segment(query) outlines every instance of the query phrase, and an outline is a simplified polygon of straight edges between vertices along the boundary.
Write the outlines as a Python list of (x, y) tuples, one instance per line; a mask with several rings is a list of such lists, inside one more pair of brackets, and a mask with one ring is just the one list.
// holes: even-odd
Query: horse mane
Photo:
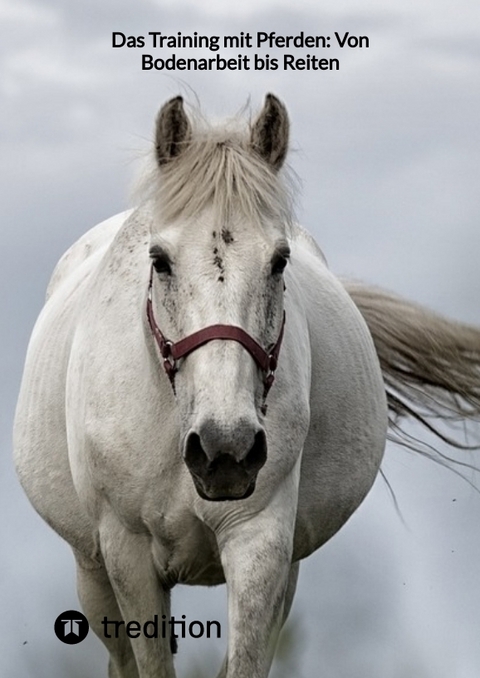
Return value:
[(289, 232), (294, 221), (293, 212), (293, 188), (292, 173), (286, 168), (277, 173), (251, 148), (249, 124), (242, 124), (237, 118), (215, 126), (207, 122), (196, 110), (190, 117), (193, 123), (191, 137), (183, 144), (184, 148), (179, 154), (160, 167), (152, 154), (148, 168), (135, 190), (135, 199), (141, 203), (150, 202), (163, 223), (168, 224), (180, 218), (185, 219), (196, 218), (205, 208), (210, 208), (222, 224), (229, 215), (238, 212), (260, 226), (268, 218), (278, 219)]

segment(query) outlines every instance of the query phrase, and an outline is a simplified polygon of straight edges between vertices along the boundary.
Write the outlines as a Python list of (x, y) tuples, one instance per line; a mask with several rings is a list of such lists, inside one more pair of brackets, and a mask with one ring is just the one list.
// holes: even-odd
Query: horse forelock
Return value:
[(288, 233), (293, 223), (293, 184), (291, 174), (287, 169), (276, 173), (251, 147), (248, 127), (242, 130), (227, 123), (216, 127), (208, 126), (204, 123), (197, 125), (181, 153), (160, 168), (156, 163), (145, 173), (136, 194), (143, 203), (147, 201), (152, 204), (160, 224), (170, 224), (182, 219), (192, 219), (208, 207), (222, 224), (228, 221), (230, 215), (238, 213), (259, 226), (267, 219), (275, 221)]

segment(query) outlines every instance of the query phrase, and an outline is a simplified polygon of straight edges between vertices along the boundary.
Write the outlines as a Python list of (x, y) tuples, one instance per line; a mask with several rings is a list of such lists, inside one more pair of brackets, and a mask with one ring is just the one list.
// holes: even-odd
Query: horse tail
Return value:
[[(478, 441), (474, 444), (469, 440), (472, 427), (465, 426), (465, 420), (480, 421), (480, 329), (449, 320), (420, 306), (379, 289), (355, 282), (344, 282), (344, 285), (366, 322), (372, 336), (384, 378), (389, 414), (389, 439), (447, 465), (451, 462), (458, 463), (406, 431), (402, 424), (408, 419), (417, 422), (444, 442), (456, 448), (472, 450), (480, 448)], [(438, 420), (451, 424), (451, 435), (439, 429)], [(462, 420), (461, 432), (458, 424)]]

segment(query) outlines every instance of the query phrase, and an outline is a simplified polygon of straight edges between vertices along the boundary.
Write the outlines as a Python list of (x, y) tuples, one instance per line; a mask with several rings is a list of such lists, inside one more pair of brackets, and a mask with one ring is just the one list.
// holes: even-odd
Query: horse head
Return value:
[(253, 493), (259, 471), (267, 460), (267, 437), (265, 427), (266, 396), (272, 384), (283, 334), (284, 314), (284, 270), (289, 259), (288, 231), (291, 220), (290, 200), (279, 171), (285, 159), (288, 143), (288, 118), (285, 108), (275, 96), (268, 95), (261, 113), (243, 134), (225, 127), (203, 133), (194, 127), (185, 112), (181, 96), (163, 105), (157, 118), (155, 142), (156, 158), (150, 250), (152, 269), (149, 296), (149, 322), (158, 343), (157, 358), (163, 362), (172, 385), (180, 416), (183, 457), (199, 495), (208, 500), (244, 499)]

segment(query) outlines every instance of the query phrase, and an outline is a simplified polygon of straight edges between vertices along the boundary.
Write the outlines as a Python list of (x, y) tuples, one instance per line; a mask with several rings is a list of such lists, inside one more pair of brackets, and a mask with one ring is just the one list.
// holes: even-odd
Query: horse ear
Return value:
[(183, 98), (180, 96), (173, 98), (163, 105), (159, 112), (156, 122), (156, 126), (155, 145), (158, 164), (161, 166), (180, 154), (184, 149), (191, 136), (191, 128), (189, 120), (185, 113), (183, 105)]
[(279, 170), (285, 160), (288, 148), (289, 132), (289, 120), (286, 108), (280, 100), (272, 94), (267, 94), (263, 108), (251, 128), (251, 146), (273, 169)]

